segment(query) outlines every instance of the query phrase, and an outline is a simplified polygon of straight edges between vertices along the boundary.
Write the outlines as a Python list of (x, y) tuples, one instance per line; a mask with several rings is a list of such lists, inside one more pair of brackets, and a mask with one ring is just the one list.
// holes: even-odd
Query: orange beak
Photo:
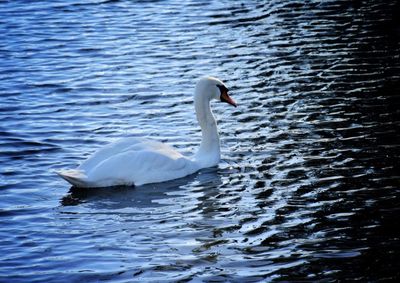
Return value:
[(237, 107), (237, 105), (235, 101), (228, 95), (227, 91), (223, 91), (220, 97), (220, 98), (222, 102), (225, 102), (235, 107)]

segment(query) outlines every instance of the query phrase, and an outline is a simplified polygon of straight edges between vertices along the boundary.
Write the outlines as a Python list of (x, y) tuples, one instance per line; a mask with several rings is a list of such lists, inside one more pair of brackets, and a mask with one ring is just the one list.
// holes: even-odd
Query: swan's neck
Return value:
[(196, 90), (195, 99), (195, 109), (198, 122), (201, 128), (202, 136), (200, 147), (197, 152), (195, 156), (195, 161), (203, 168), (214, 166), (218, 164), (220, 160), (220, 142), (215, 119), (210, 108), (210, 101), (203, 95)]

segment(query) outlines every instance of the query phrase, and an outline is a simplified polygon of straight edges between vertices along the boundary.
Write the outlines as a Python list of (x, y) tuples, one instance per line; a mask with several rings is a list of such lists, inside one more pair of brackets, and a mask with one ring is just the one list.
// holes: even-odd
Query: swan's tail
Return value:
[(71, 169), (69, 170), (62, 170), (56, 171), (57, 174), (68, 182), (74, 186), (79, 187), (90, 187), (90, 183), (87, 176), (86, 176), (85, 172), (77, 169)]

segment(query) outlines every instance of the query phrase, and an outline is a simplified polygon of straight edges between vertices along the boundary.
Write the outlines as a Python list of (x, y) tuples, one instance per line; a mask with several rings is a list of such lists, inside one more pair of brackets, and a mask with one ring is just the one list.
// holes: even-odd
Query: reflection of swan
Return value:
[[(62, 197), (61, 202), (62, 206), (73, 206), (83, 204), (88, 207), (95, 208), (97, 212), (100, 209), (108, 209), (114, 212), (126, 208), (135, 208), (140, 209), (168, 205), (168, 199), (187, 197), (186, 185), (190, 184), (190, 187), (195, 187), (197, 192), (200, 186), (202, 191), (209, 193), (221, 184), (221, 177), (217, 168), (202, 169), (200, 174), (194, 174), (181, 178), (160, 183), (143, 185), (134, 189), (126, 186), (117, 186), (112, 189), (108, 188), (98, 188), (94, 190), (90, 190), (83, 188), (71, 187), (68, 193)], [(171, 200), (169, 205), (177, 203)], [(187, 203), (187, 200), (178, 203)]]
[(184, 156), (168, 145), (159, 142), (133, 138), (127, 138), (111, 144), (100, 150), (80, 165), (76, 170), (62, 170), (56, 173), (76, 187), (103, 187), (123, 185), (140, 185), (165, 181), (180, 178), (193, 173), (203, 168), (214, 166), (218, 164), (220, 159), (220, 143), (215, 119), (210, 108), (210, 100), (217, 99), (236, 106), (235, 102), (229, 97), (227, 88), (219, 79), (207, 77), (200, 80), (196, 86), (194, 100), (196, 115), (202, 131), (202, 140), (198, 151), (192, 159)]
[[(61, 204), (64, 206), (72, 206), (86, 203), (86, 206), (98, 209), (110, 209), (114, 211), (126, 208), (147, 208), (161, 206), (158, 202), (174, 196), (174, 194), (180, 194), (179, 192), (183, 186), (193, 181), (196, 176), (197, 175), (193, 174), (183, 178), (155, 184), (149, 184), (138, 187), (133, 190), (131, 187), (123, 186), (116, 186), (111, 189), (109, 188), (98, 188), (94, 190), (90, 190), (83, 188), (71, 187), (67, 195), (64, 196), (61, 200)], [(173, 195), (169, 197), (168, 193), (173, 193)]]

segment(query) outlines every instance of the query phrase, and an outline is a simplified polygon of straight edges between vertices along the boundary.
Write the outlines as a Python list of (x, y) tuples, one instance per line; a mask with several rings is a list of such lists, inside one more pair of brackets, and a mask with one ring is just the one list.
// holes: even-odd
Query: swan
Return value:
[(204, 77), (198, 81), (195, 88), (194, 101), (196, 116), (202, 132), (202, 139), (198, 151), (191, 157), (184, 156), (169, 145), (156, 141), (139, 138), (125, 138), (106, 146), (95, 153), (80, 165), (77, 169), (55, 171), (58, 175), (76, 187), (85, 188), (119, 186), (138, 186), (151, 183), (157, 183), (184, 177), (194, 173), (203, 168), (215, 166), (220, 162), (220, 143), (216, 121), (210, 107), (210, 100), (219, 100), (236, 107), (236, 103), (228, 94), (228, 89), (222, 81), (213, 77)]

